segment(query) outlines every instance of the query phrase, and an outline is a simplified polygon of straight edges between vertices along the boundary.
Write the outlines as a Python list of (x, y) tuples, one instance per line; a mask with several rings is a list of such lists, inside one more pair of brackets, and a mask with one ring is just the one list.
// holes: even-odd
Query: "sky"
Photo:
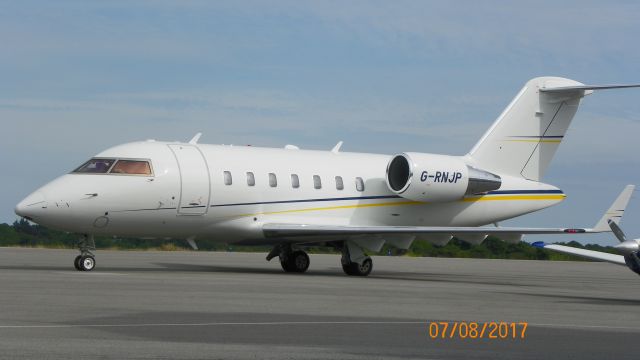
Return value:
[[(114, 1), (25, 1), (2, 1), (0, 17), (0, 223), (17, 220), (13, 206), (34, 189), (73, 169), (96, 153), (119, 143), (148, 139), (188, 141), (196, 132), (203, 132), (201, 142), (281, 147), (290, 143), (306, 149), (329, 149), (343, 139), (343, 151), (394, 153), (413, 151), (463, 155), (473, 146), (527, 80), (539, 76), (562, 76), (590, 84), (640, 83), (640, 3), (633, 1), (538, 1), (527, 4), (507, 1)], [(601, 91), (585, 98), (544, 180), (563, 189), (569, 197), (558, 206), (502, 223), (515, 226), (592, 226), (626, 184), (639, 183), (640, 89)], [(630, 204), (622, 226), (629, 237), (640, 237), (640, 206), (636, 195)], [(581, 242), (615, 244), (613, 235), (574, 237)], [(533, 237), (528, 240), (558, 241), (571, 239)]]

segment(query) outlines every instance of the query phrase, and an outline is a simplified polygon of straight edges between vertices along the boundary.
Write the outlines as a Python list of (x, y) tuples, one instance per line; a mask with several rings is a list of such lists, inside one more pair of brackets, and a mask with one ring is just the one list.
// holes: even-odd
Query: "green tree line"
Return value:
[[(385, 246), (380, 254), (388, 255), (402, 255), (423, 257), (510, 259), (535, 260), (583, 260), (582, 258), (553, 252), (531, 246), (524, 242), (513, 244), (507, 243), (493, 237), (489, 237), (480, 245), (473, 245), (454, 238), (446, 246), (436, 246), (426, 241), (415, 240), (409, 250), (401, 250)], [(40, 247), (53, 248), (75, 248), (79, 235), (51, 229), (43, 226), (31, 223), (24, 218), (11, 224), (0, 224), (0, 246)], [(140, 250), (186, 250), (191, 249), (185, 240), (167, 240), (128, 238), (101, 236), (95, 236), (96, 249)], [(240, 246), (205, 239), (197, 241), (199, 249), (207, 251), (261, 251), (266, 252), (271, 249), (267, 246)], [(614, 248), (591, 244), (585, 245), (572, 241), (563, 245), (592, 250), (616, 253)], [(336, 252), (325, 248), (311, 248), (309, 252), (316, 253)]]

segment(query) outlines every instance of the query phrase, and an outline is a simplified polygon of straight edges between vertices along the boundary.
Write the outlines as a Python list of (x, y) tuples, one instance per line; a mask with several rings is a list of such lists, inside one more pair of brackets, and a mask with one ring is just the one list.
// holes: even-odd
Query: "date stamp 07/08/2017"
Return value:
[(528, 326), (528, 322), (461, 322), (457, 321), (453, 322), (442, 321), (438, 322), (430, 322), (428, 328), (428, 334), (431, 339), (486, 339), (497, 340), (520, 339), (525, 339)]

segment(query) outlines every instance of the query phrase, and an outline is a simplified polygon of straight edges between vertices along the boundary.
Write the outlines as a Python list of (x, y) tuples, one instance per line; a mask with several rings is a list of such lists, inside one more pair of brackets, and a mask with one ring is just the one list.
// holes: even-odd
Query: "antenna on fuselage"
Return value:
[(199, 132), (187, 143), (192, 144), (197, 144), (199, 140), (202, 135), (203, 134)]
[(331, 152), (335, 154), (339, 153), (340, 149), (343, 144), (343, 141), (339, 141), (333, 148), (331, 151)]

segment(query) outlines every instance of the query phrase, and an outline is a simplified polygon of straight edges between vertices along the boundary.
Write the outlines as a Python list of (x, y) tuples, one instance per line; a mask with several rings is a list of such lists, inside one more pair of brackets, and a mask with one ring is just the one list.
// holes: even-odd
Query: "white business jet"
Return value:
[(572, 80), (555, 77), (539, 77), (528, 82), (469, 153), (461, 157), (413, 152), (391, 155), (340, 152), (341, 142), (330, 151), (308, 151), (289, 145), (282, 149), (198, 144), (200, 133), (187, 143), (148, 140), (116, 146), (98, 154), (70, 173), (56, 179), (32, 193), (15, 207), (16, 214), (41, 225), (81, 234), (75, 266), (78, 270), (92, 270), (95, 264), (93, 235), (104, 235), (186, 239), (194, 249), (198, 239), (216, 239), (222, 242), (274, 246), (266, 260), (278, 257), (285, 272), (306, 272), (310, 262), (304, 246), (329, 246), (341, 249), (343, 270), (347, 275), (366, 276), (372, 271), (372, 259), (365, 253), (380, 251), (384, 243), (406, 250), (416, 238), (441, 245), (445, 244), (453, 237), (478, 245), (490, 234), (508, 242), (519, 242), (524, 234), (568, 234), (612, 231), (606, 226), (607, 217), (591, 229), (499, 227), (498, 222), (552, 206), (566, 198), (561, 190), (540, 181), (566, 132), (582, 98), (595, 90), (640, 86), (636, 85), (589, 86)]

